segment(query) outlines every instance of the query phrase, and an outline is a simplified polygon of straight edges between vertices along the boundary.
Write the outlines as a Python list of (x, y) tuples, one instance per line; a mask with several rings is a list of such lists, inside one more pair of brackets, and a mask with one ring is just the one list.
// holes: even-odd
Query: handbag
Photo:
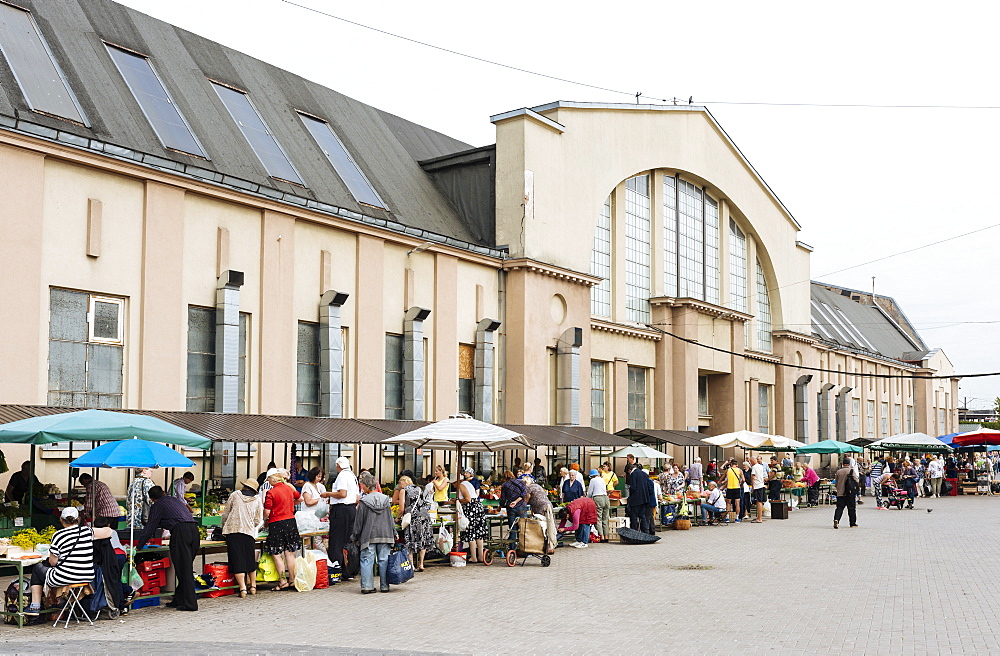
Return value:
[(469, 521), (462, 508), (462, 504), (456, 500), (457, 524), (459, 531), (466, 531), (469, 526)]
[(391, 585), (399, 585), (411, 579), (415, 574), (406, 549), (393, 551), (389, 556), (387, 572), (387, 582)]
[(400, 524), (402, 530), (406, 530), (409, 526), (412, 520), (412, 512), (407, 512), (402, 516)]

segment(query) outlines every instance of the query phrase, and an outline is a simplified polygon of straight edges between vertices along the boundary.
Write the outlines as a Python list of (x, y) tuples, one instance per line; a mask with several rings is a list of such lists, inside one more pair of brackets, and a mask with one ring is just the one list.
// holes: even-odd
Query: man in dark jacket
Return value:
[(391, 498), (376, 491), (376, 480), (370, 472), (363, 471), (357, 479), (363, 495), (357, 508), (351, 539), (358, 543), (360, 552), (361, 580), (362, 594), (375, 593), (373, 564), (376, 558), (379, 564), (380, 592), (389, 592), (388, 575), (390, 550), (395, 538), (394, 524), (391, 511)]
[(654, 534), (653, 523), (653, 511), (656, 505), (653, 482), (642, 468), (640, 464), (636, 463), (631, 470), (626, 466), (627, 485), (629, 492), (626, 508), (626, 512), (630, 519), (630, 527), (648, 534)]

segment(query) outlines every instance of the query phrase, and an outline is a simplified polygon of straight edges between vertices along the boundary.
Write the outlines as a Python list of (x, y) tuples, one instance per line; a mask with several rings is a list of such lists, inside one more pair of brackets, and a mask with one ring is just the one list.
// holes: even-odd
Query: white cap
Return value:
[(62, 510), (60, 515), (62, 519), (79, 519), (79, 511), (76, 507), (68, 506)]
[(335, 462), (338, 467), (349, 470), (351, 469), (351, 464), (347, 457), (342, 456), (337, 458)]

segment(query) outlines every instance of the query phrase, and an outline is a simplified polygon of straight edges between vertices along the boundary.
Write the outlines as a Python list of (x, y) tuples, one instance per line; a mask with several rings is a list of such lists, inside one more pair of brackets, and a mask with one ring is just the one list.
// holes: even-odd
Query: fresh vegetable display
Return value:
[(50, 543), (56, 530), (54, 526), (44, 528), (40, 534), (35, 528), (28, 528), (14, 533), (10, 540), (10, 544), (21, 548), (27, 551), (34, 551), (38, 544), (43, 544)]

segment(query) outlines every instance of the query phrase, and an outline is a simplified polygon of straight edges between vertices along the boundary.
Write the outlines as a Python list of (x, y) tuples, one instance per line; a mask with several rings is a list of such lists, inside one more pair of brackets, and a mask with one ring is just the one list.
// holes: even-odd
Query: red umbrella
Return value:
[(959, 434), (953, 438), (952, 443), (955, 446), (987, 445), (1000, 445), (1000, 430), (996, 430), (987, 428), (980, 428), (975, 430)]

